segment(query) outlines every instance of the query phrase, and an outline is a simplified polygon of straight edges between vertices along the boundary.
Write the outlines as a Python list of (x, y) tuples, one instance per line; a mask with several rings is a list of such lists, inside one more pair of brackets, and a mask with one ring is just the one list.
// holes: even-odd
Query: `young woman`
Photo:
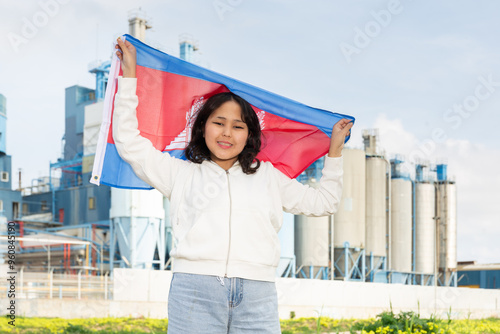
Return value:
[(335, 212), (341, 197), (343, 171), (341, 152), (345, 138), (353, 124), (347, 119), (341, 120), (333, 127), (330, 147), (319, 188), (313, 189), (285, 176), (268, 162), (260, 162), (255, 158), (260, 149), (261, 132), (258, 119), (248, 102), (233, 93), (217, 94), (207, 100), (201, 109), (193, 126), (191, 141), (185, 152), (188, 161), (174, 158), (155, 149), (150, 141), (140, 136), (135, 109), (139, 103), (136, 93), (136, 50), (131, 43), (118, 39), (117, 55), (121, 61), (123, 77), (119, 78), (113, 118), (113, 137), (120, 156), (129, 163), (139, 177), (171, 200), (171, 222), (174, 236), (173, 263), (173, 278), (171, 283), (168, 304), (169, 333), (280, 333), (277, 297), (274, 281), (280, 256), (278, 233), (282, 223), (282, 211), (315, 216), (330, 215)]

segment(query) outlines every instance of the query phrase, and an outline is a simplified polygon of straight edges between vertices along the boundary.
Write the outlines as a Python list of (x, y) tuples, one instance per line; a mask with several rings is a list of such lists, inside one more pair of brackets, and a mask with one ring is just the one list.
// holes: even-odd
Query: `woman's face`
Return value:
[(234, 101), (227, 101), (214, 111), (207, 120), (204, 131), (204, 138), (211, 155), (211, 159), (221, 167), (226, 170), (230, 168), (238, 158), (239, 154), (244, 150), (248, 137), (248, 128), (241, 115), (241, 107)]

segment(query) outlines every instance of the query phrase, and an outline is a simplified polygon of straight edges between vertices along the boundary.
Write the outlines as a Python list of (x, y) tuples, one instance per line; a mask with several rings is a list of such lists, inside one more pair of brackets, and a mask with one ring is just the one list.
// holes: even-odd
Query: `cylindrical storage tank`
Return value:
[(345, 149), (342, 151), (343, 159), (343, 189), (342, 196), (338, 210), (334, 217), (334, 260), (336, 264), (335, 277), (351, 278), (345, 273), (351, 271), (352, 267), (352, 262), (346, 263), (345, 248), (344, 244), (349, 243), (349, 251), (355, 261), (360, 254), (361, 249), (365, 249), (366, 219), (366, 156), (364, 151), (359, 149)]
[(392, 270), (403, 272), (411, 272), (412, 266), (412, 185), (410, 180), (401, 178), (396, 178), (391, 180), (391, 244), (390, 265)]
[[(328, 267), (329, 263), (329, 216), (319, 217), (310, 217), (302, 215), (295, 215), (294, 241), (297, 271), (300, 267), (307, 277), (316, 275), (316, 269), (323, 267)], [(310, 186), (316, 188), (319, 186), (315, 179), (311, 179), (306, 183)], [(311, 267), (313, 268), (313, 273), (309, 272)]]
[(430, 274), (434, 273), (435, 269), (436, 247), (436, 224), (434, 218), (436, 214), (435, 209), (435, 186), (431, 183), (423, 183), (417, 182), (415, 186), (415, 240), (416, 244), (415, 249), (415, 271), (419, 273)]
[(386, 257), (386, 237), (387, 233), (386, 229), (386, 202), (387, 198), (386, 189), (386, 173), (387, 163), (384, 159), (377, 157), (367, 157), (366, 164), (366, 256), (368, 257), (371, 253), (376, 257)]
[(334, 233), (334, 242), (335, 248), (343, 248), (345, 242), (349, 242), (350, 248), (365, 248), (365, 240), (366, 218), (365, 214), (366, 202), (366, 186), (365, 182), (366, 176), (366, 170), (365, 151), (358, 149), (345, 149), (342, 151), (343, 159), (343, 169), (344, 173), (343, 180), (343, 189), (342, 196), (338, 210), (335, 214)]
[(164, 223), (165, 215), (163, 199), (163, 195), (156, 190), (146, 191), (111, 188), (111, 200), (110, 217), (118, 244), (120, 250), (120, 254), (129, 267), (134, 268), (150, 268), (154, 259), (155, 250), (158, 242), (162, 249), (157, 250), (161, 253), (165, 253), (165, 225)]
[(438, 184), (437, 200), (438, 212), (440, 220), (439, 225), (439, 265), (440, 269), (457, 269), (457, 221), (456, 184), (452, 182), (446, 181)]
[(283, 223), (278, 235), (280, 242), (281, 250), (280, 261), (278, 265), (277, 272), (278, 277), (284, 276), (283, 275), (294, 260), (295, 254), (294, 231), (295, 222), (294, 224), (295, 217), (293, 214), (284, 212), (283, 215)]
[(302, 267), (302, 269), (309, 278), (310, 274), (309, 268), (312, 266), (314, 270), (321, 267), (328, 267), (329, 263), (329, 217), (309, 217), (301, 215), (295, 215), (295, 250), (297, 270)]

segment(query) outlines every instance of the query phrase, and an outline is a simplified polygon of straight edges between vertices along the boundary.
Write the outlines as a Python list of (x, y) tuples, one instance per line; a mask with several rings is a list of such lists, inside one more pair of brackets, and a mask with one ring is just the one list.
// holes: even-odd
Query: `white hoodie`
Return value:
[(343, 159), (326, 157), (319, 188), (315, 189), (289, 178), (267, 162), (263, 162), (256, 173), (250, 175), (244, 174), (238, 161), (227, 171), (210, 160), (199, 164), (174, 158), (154, 148), (150, 141), (139, 134), (136, 113), (138, 99), (136, 95), (136, 78), (119, 78), (113, 118), (113, 136), (119, 155), (131, 165), (137, 176), (158, 190), (171, 201), (171, 220), (175, 246), (171, 253), (174, 272), (243, 278), (273, 282), (280, 257), (280, 243), (277, 234), (282, 224), (282, 211), (313, 216), (331, 215), (336, 211), (342, 192)]

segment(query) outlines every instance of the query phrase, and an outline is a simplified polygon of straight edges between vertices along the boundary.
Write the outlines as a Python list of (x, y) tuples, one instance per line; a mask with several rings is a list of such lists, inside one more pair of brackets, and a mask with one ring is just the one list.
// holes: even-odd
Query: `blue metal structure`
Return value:
[(335, 255), (337, 259), (334, 264), (335, 270), (339, 272), (339, 276), (344, 278), (345, 280), (354, 281), (359, 281), (364, 282), (366, 279), (366, 255), (364, 249), (355, 248), (353, 249), (355, 253), (352, 252), (350, 247), (349, 242), (345, 242), (340, 256)]
[[(108, 238), (104, 238), (103, 235), (109, 233), (110, 226), (109, 225), (109, 220), (70, 226), (47, 228), (45, 232), (57, 234), (59, 232), (63, 232), (67, 230), (77, 228), (83, 232), (83, 236), (77, 239), (81, 240), (91, 242), (91, 249), (86, 248), (86, 266), (101, 269), (105, 265), (109, 265), (109, 258), (107, 261), (104, 255), (109, 254), (110, 242)], [(96, 229), (99, 229), (101, 233), (96, 233)]]
[(438, 164), (436, 167), (437, 178), (438, 182), (446, 181), (448, 180), (447, 175), (447, 164)]
[(375, 282), (375, 275), (380, 271), (386, 271), (387, 269), (387, 257), (379, 257), (377, 262), (376, 263), (373, 254), (373, 252), (370, 252), (369, 257), (368, 255), (369, 261), (369, 268), (367, 268), (368, 272), (367, 277), (368, 278), (370, 282)]
[(23, 215), (30, 215), (44, 213), (52, 213), (52, 221), (60, 222), (66, 226), (79, 225), (85, 223), (92, 223), (109, 220), (110, 196), (110, 188), (106, 186), (97, 187), (88, 183), (86, 184), (69, 186), (63, 185), (58, 186), (52, 183), (49, 191), (45, 192), (35, 193), (24, 196), (23, 201)]
[(194, 52), (198, 50), (197, 46), (194, 43), (190, 37), (186, 35), (187, 36), (181, 36), (179, 46), (180, 44), (180, 58), (184, 60), (189, 62), (193, 62), (194, 60)]
[(4, 95), (0, 94), (0, 155), (2, 154), (6, 154), (6, 123), (7, 119), (6, 112), (6, 99)]
[(15, 191), (10, 189), (0, 188), (0, 200), (1, 204), (0, 207), (0, 216), (4, 216), (8, 220), (15, 219), (19, 217), (21, 213), (21, 209), (23, 202), (22, 196), (20, 191)]
[(327, 280), (329, 276), (329, 269), (326, 267), (322, 267), (318, 269), (315, 275), (314, 273), (315, 269), (314, 266), (309, 266), (308, 269), (307, 274), (303, 267), (300, 269), (298, 274), (296, 277), (312, 279), (318, 279)]
[(322, 157), (314, 162), (303, 172), (296, 178), (299, 182), (304, 183), (306, 183), (312, 178), (319, 182), (322, 176), (322, 170), (324, 166), (324, 157)]
[(0, 216), (4, 216), (8, 220), (12, 220), (16, 218), (20, 215), (22, 204), (22, 199), (21, 192), (12, 190), (12, 165), (11, 156), (6, 154), (7, 153), (6, 132), (7, 124), (6, 98), (0, 93)]
[(398, 178), (402, 179), (411, 180), (409, 170), (405, 169), (404, 162), (405, 162), (402, 156), (401, 155), (397, 155), (392, 159), (390, 160), (391, 164), (391, 178), (393, 179)]
[(81, 162), (83, 155), (83, 138), (85, 119), (85, 106), (96, 103), (95, 90), (75, 85), (65, 89), (65, 119), (64, 152), (63, 157), (51, 166), (51, 168), (60, 168), (62, 172), (61, 183), (69, 186), (73, 186), (82, 184), (82, 173)]
[(443, 286), (457, 287), (458, 285), (458, 273), (457, 271), (453, 271), (449, 273), (449, 277), (447, 278), (445, 273), (442, 273), (438, 274), (438, 285)]
[(488, 289), (500, 289), (500, 266), (497, 266), (497, 269), (458, 270), (458, 287), (466, 287)]
[(83, 135), (85, 119), (85, 114), (84, 110), (87, 105), (92, 104), (96, 102), (95, 94), (95, 90), (76, 85), (66, 88), (65, 93), (65, 133), (64, 138), (65, 142), (63, 159), (59, 161), (70, 161), (77, 158), (81, 158), (83, 154)]
[[(131, 217), (127, 218), (114, 218), (110, 225), (110, 232), (112, 236), (110, 244), (111, 264), (113, 267), (117, 264), (120, 268), (138, 268), (142, 269), (155, 268), (161, 270), (165, 269), (165, 229), (165, 223), (163, 219), (157, 219), (149, 217)], [(118, 259), (116, 258), (117, 252), (117, 246), (117, 242), (120, 250), (120, 255)], [(157, 258), (153, 258), (156, 252)]]
[(424, 180), (424, 168), (426, 167), (425, 165), (417, 164), (416, 167), (416, 172), (415, 181), (418, 182), (423, 182)]
[(180, 45), (180, 58), (187, 61), (192, 61), (193, 56), (194, 48), (192, 44), (188, 42), (182, 42)]
[[(90, 263), (98, 262), (102, 267), (104, 255), (100, 252), (109, 252), (109, 245), (93, 240), (89, 235), (90, 225), (94, 229), (109, 230), (110, 188), (105, 186), (97, 187), (83, 181), (82, 175), (83, 137), (85, 119), (85, 106), (96, 102), (96, 90), (78, 86), (67, 87), (65, 93), (65, 128), (63, 156), (56, 162), (50, 164), (50, 172), (47, 180), (38, 180), (43, 185), (23, 198), (23, 215), (18, 217), (21, 224), (26, 221), (35, 222), (41, 227), (63, 224), (63, 228), (80, 229), (84, 236), (81, 240), (91, 241), (90, 246), (74, 245), (63, 245), (52, 247), (52, 252), (80, 252), (84, 248)], [(94, 71), (97, 76), (96, 82), (104, 95), (106, 72), (106, 64), (104, 63)], [(42, 248), (32, 249), (21, 249), (20, 255), (31, 253), (35, 254), (46, 251)], [(25, 232), (36, 233), (41, 231), (27, 228)], [(57, 234), (55, 230), (47, 229), (47, 233), (53, 233)], [(60, 177), (54, 178), (54, 174), (59, 171)], [(88, 246), (93, 249), (89, 254)], [(98, 259), (95, 254), (99, 254)]]
[(95, 100), (100, 101), (104, 99), (104, 97), (108, 80), (108, 76), (111, 64), (111, 60), (106, 60), (108, 61), (101, 62), (93, 66), (88, 71), (96, 75), (96, 79)]
[[(62, 227), (49, 227), (45, 229), (33, 228), (33, 224), (20, 221), (16, 221), (16, 235), (19, 240), (19, 248), (17, 262), (28, 269), (35, 264), (37, 270), (41, 270), (40, 266), (43, 266), (42, 270), (55, 270), (61, 272), (70, 271), (75, 267), (89, 271), (105, 270), (104, 265), (108, 262), (105, 257), (109, 252), (109, 241), (104, 237), (109, 229), (108, 222), (104, 222)], [(42, 236), (42, 240), (37, 246), (25, 241), (21, 238), (30, 238), (34, 239), (38, 236)], [(77, 229), (82, 236), (78, 237), (71, 236), (68, 232)], [(46, 255), (47, 261), (39, 261), (45, 257)], [(49, 223), (47, 226), (54, 225)], [(99, 233), (95, 232), (99, 229)]]
[(432, 286), (434, 285), (434, 275), (430, 274), (417, 273), (413, 272), (403, 272), (387, 270), (382, 270), (375, 273), (375, 278), (374, 276), (373, 282), (381, 283), (402, 284), (409, 285)]
[[(84, 182), (82, 172), (83, 138), (85, 119), (85, 107), (96, 102), (96, 94), (104, 93), (105, 83), (107, 76), (106, 68), (109, 68), (109, 61), (100, 64), (100, 66), (91, 69), (90, 73), (96, 73), (98, 87), (95, 90), (79, 86), (72, 86), (65, 89), (65, 138), (63, 157), (56, 162), (50, 164), (49, 184), (51, 189), (47, 192), (26, 196), (28, 212), (33, 213), (44, 212), (44, 208), (49, 207), (52, 214), (52, 220), (60, 222), (66, 225), (74, 225), (109, 220), (110, 192), (109, 187), (96, 187)], [(54, 179), (53, 175), (56, 171), (60, 171), (61, 179)], [(39, 203), (46, 203), (41, 209)]]

